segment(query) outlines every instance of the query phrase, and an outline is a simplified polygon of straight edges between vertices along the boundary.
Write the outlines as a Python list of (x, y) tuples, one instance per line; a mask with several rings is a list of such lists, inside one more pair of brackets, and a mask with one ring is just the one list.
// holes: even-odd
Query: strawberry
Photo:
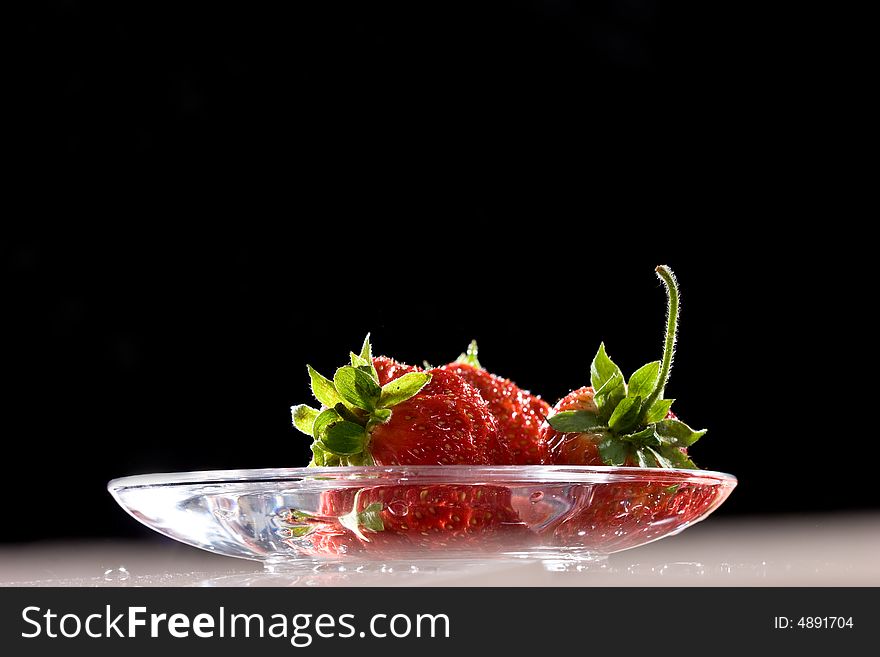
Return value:
[(575, 390), (557, 403), (542, 428), (542, 438), (547, 442), (551, 463), (573, 465), (600, 465), (681, 468), (696, 468), (688, 455), (688, 448), (705, 434), (705, 430), (695, 431), (670, 413), (671, 399), (663, 399), (672, 364), (678, 323), (679, 289), (672, 271), (665, 265), (655, 269), (667, 291), (668, 303), (667, 324), (662, 361), (654, 361), (640, 368), (626, 382), (619, 367), (608, 356), (603, 342), (591, 365), (591, 386)]
[(385, 356), (372, 357), (372, 362), (377, 374), (379, 384), (383, 385), (408, 373), (422, 371), (418, 367), (407, 365)]
[[(598, 451), (598, 445), (605, 436), (600, 432), (587, 431), (576, 433), (561, 433), (555, 430), (549, 423), (545, 423), (541, 431), (543, 440), (546, 441), (551, 460), (555, 464), (603, 465), (603, 461)], [(572, 411), (579, 411), (595, 414), (599, 412), (594, 400), (594, 389), (590, 386), (586, 386), (571, 392), (554, 405), (547, 417), (553, 417), (561, 412)]]
[(323, 406), (322, 411), (302, 405), (292, 408), (294, 425), (314, 439), (312, 466), (361, 465), (420, 465), (490, 464), (510, 462), (510, 451), (500, 440), (497, 422), (477, 390), (455, 374), (441, 369), (432, 369), (426, 372), (382, 357), (373, 360), (368, 335), (360, 354), (351, 353), (351, 365), (339, 368), (331, 381), (309, 367), (313, 394)]
[(375, 426), (372, 431), (372, 452), (375, 462), (381, 464), (481, 464), (488, 465), (510, 462), (511, 456), (506, 446), (502, 444), (496, 420), (478, 391), (457, 375), (440, 369), (429, 370), (432, 378), (419, 394), (398, 404), (390, 420)]
[(504, 545), (504, 539), (516, 535), (520, 543), (529, 533), (511, 505), (511, 490), (503, 486), (483, 485), (434, 484), (378, 486), (360, 489), (345, 488), (327, 491), (321, 495), (319, 513), (313, 516), (289, 510), (281, 519), (287, 530), (287, 544), (315, 555), (340, 555), (377, 549), (387, 556), (389, 550), (428, 549), (440, 550), (473, 548), (484, 549), (497, 539), (497, 545)]
[(542, 422), (550, 413), (550, 406), (541, 398), (521, 389), (511, 381), (495, 375), (482, 368), (477, 358), (477, 341), (472, 341), (466, 353), (462, 354), (458, 360), (441, 368), (459, 376), (476, 389), (487, 402), (490, 410), (497, 420), (502, 439), (510, 452), (513, 459), (508, 463), (521, 465), (542, 464), (547, 463), (547, 447), (540, 431)]
[[(561, 434), (546, 423), (542, 428), (542, 436), (547, 441), (548, 449), (552, 454), (553, 464), (605, 465), (597, 446), (607, 437), (607, 431), (587, 431), (573, 434), (569, 433)], [(598, 409), (594, 400), (594, 390), (592, 386), (586, 386), (571, 392), (554, 405), (548, 417), (564, 411), (586, 411), (597, 415)], [(676, 415), (669, 411), (664, 419), (677, 419)], [(624, 465), (638, 465), (631, 458)]]

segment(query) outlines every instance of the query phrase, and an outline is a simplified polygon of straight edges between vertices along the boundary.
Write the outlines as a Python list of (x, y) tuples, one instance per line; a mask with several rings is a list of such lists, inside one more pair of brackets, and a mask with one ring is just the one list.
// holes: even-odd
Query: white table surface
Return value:
[(490, 586), (876, 586), (880, 586), (880, 513), (860, 513), (780, 517), (712, 518), (680, 534), (640, 548), (612, 555), (603, 563), (591, 564), (580, 571), (548, 572), (541, 564), (528, 562), (471, 564), (456, 568), (425, 566), (415, 572), (408, 567), (372, 568), (366, 571), (265, 573), (259, 563), (218, 556), (159, 537), (137, 541), (50, 542), (0, 546), (0, 586)]

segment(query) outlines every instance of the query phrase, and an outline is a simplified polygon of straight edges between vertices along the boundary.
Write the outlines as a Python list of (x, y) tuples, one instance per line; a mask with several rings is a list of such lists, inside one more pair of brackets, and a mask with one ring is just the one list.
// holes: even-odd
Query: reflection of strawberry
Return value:
[(516, 494), (507, 486), (441, 484), (376, 486), (362, 489), (342, 488), (322, 493), (316, 514), (289, 512), (280, 519), (290, 529), (284, 542), (301, 553), (324, 558), (369, 555), (401, 559), (430, 552), (477, 555), (481, 552), (520, 552), (534, 545), (558, 545), (601, 553), (626, 549), (663, 536), (701, 518), (725, 497), (724, 485), (695, 484), (677, 473), (664, 473), (653, 482), (612, 482), (592, 484), (558, 484), (538, 492)]
[(426, 486), (403, 485), (378, 487), (362, 489), (358, 501), (358, 513), (374, 505), (381, 505), (380, 515), (385, 531), (426, 532), (440, 532), (450, 536), (462, 536), (490, 531), (505, 523), (517, 523), (517, 517), (510, 504), (511, 493), (507, 487), (487, 485), (470, 485), (438, 484)]
[(665, 482), (647, 483), (609, 483), (592, 486), (576, 486), (571, 492), (574, 499), (573, 507), (562, 522), (548, 529), (554, 540), (570, 546), (583, 546), (592, 550), (609, 553), (643, 544), (647, 540), (659, 538), (681, 528), (684, 523), (694, 522), (707, 513), (725, 492), (722, 486), (699, 486), (688, 483), (678, 483), (672, 478)]
[(285, 544), (301, 553), (318, 557), (336, 557), (343, 556), (357, 552), (359, 547), (357, 538), (339, 524), (315, 523), (307, 533), (282, 540)]
[(424, 486), (414, 485), (379, 486), (360, 489), (338, 489), (322, 493), (319, 512), (313, 516), (291, 512), (284, 519), (286, 524), (301, 528), (289, 542), (293, 547), (304, 548), (311, 554), (335, 555), (375, 549), (410, 549), (485, 548), (494, 544), (503, 545), (505, 538), (515, 537), (519, 545), (529, 533), (512, 507), (510, 490), (504, 486), (437, 484)]
[(294, 425), (314, 438), (312, 465), (323, 466), (350, 465), (442, 465), (465, 464), (485, 465), (511, 462), (510, 450), (500, 441), (497, 423), (479, 392), (454, 373), (439, 369), (423, 372), (383, 357), (373, 359), (369, 343), (366, 339), (360, 355), (351, 354), (351, 365), (339, 368), (331, 381), (309, 368), (313, 393), (325, 410), (318, 410), (302, 405), (293, 408)]
[(629, 466), (674, 468), (696, 468), (688, 456), (688, 448), (707, 432), (694, 430), (676, 418), (669, 410), (673, 400), (663, 398), (672, 363), (677, 329), (679, 291), (676, 280), (669, 267), (661, 266), (655, 270), (667, 289), (669, 307), (663, 357), (640, 368), (626, 381), (620, 369), (608, 356), (602, 343), (591, 365), (591, 386), (575, 390), (557, 403), (542, 430), (542, 436), (549, 446), (551, 462), (555, 464)]
[(497, 462), (496, 464), (517, 464), (521, 465), (542, 464), (546, 462), (547, 453), (546, 444), (540, 434), (541, 423), (549, 414), (550, 406), (539, 397), (521, 389), (513, 382), (490, 373), (481, 367), (477, 357), (477, 346), (474, 340), (466, 352), (455, 362), (446, 365), (442, 369), (455, 373), (479, 391), (481, 395), (487, 402), (490, 410), (498, 422), (502, 442), (506, 444), (513, 458), (508, 462)]

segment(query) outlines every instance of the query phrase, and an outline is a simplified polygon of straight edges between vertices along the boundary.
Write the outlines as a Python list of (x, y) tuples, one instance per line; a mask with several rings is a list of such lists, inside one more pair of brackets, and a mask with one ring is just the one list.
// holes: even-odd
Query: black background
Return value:
[(851, 474), (871, 450), (842, 411), (859, 380), (847, 372), (862, 356), (870, 328), (857, 287), (866, 280), (860, 234), (840, 229), (841, 198), (797, 175), (799, 156), (816, 147), (773, 100), (791, 79), (774, 76), (781, 64), (758, 22), (710, 3), (633, 0), (592, 2), (519, 0), (505, 3), (297, 3), (293, 6), (55, 2), (21, 25), (24, 119), (12, 131), (26, 145), (13, 178), (23, 224), (39, 233), (3, 241), (4, 487), (34, 510), (3, 524), (3, 540), (147, 533), (117, 508), (103, 487), (113, 476), (160, 471), (304, 465), (308, 442), (290, 427), (289, 407), (308, 398), (305, 362), (330, 373), (370, 330), (377, 351), (412, 363), (449, 361), (477, 337), (483, 364), (552, 401), (588, 381), (588, 366), (600, 340), (627, 373), (660, 355), (665, 297), (652, 269), (665, 261), (676, 270), (684, 291), (680, 346), (669, 390), (682, 419), (711, 431), (692, 451), (697, 464), (739, 475), (741, 485), (719, 514), (875, 508), (879, 501), (868, 476)]

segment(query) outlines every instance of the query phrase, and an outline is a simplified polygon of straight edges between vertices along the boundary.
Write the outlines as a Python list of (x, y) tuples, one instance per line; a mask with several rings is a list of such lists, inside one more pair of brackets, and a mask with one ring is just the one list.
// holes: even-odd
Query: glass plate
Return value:
[(381, 466), (373, 467), (302, 468), (212, 471), (134, 476), (112, 480), (107, 487), (118, 503), (136, 519), (166, 536), (218, 554), (261, 561), (270, 569), (325, 566), (336, 563), (352, 566), (385, 563), (534, 558), (553, 564), (591, 561), (677, 533), (710, 515), (728, 496), (738, 481), (731, 475), (711, 471), (579, 466)]

